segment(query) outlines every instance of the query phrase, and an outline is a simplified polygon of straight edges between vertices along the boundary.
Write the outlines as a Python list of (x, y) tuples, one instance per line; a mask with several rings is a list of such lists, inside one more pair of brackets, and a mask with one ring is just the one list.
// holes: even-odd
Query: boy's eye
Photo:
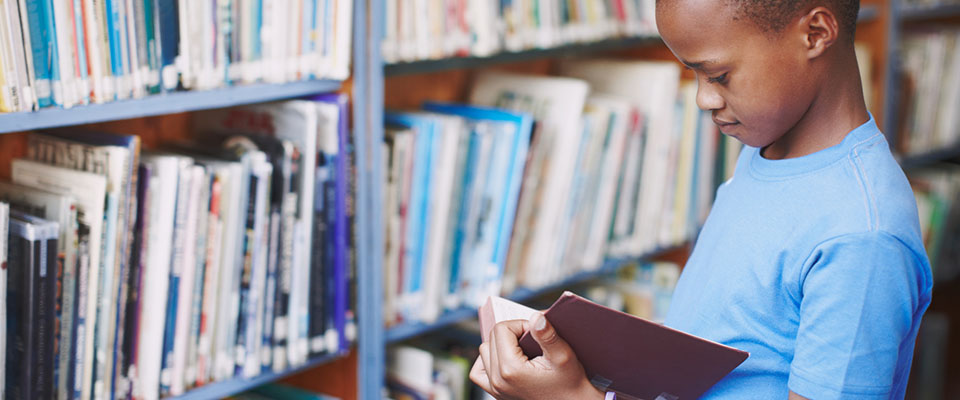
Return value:
[(716, 77), (709, 77), (708, 76), (707, 81), (711, 83), (722, 84), (726, 83), (728, 73), (725, 73), (721, 75)]

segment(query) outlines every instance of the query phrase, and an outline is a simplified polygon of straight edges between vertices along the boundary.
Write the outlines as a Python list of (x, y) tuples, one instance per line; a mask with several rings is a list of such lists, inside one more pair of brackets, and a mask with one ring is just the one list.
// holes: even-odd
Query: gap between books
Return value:
[[(662, 255), (684, 248), (688, 243), (682, 243), (677, 245), (660, 248), (643, 255), (635, 257), (614, 258), (606, 260), (599, 269), (580, 272), (557, 282), (538, 288), (521, 288), (503, 297), (516, 302), (521, 303), (551, 292), (557, 291), (591, 281), (601, 277), (615, 273), (627, 265), (644, 262)], [(472, 307), (462, 307), (442, 314), (437, 320), (429, 323), (419, 322), (411, 322), (401, 323), (387, 328), (385, 334), (385, 341), (389, 344), (399, 342), (444, 328), (451, 325), (464, 321), (477, 318), (477, 309)]]

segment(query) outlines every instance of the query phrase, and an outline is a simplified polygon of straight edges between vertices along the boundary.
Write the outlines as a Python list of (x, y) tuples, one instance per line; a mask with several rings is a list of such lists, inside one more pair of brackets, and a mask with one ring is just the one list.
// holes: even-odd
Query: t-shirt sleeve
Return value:
[(906, 340), (911, 348), (915, 339), (914, 318), (918, 318), (929, 301), (929, 269), (923, 255), (919, 256), (894, 236), (881, 232), (869, 232), (861, 234), (843, 236), (821, 244), (811, 255), (801, 273), (800, 321), (788, 385), (793, 392), (810, 399), (887, 399), (891, 396), (902, 345)]

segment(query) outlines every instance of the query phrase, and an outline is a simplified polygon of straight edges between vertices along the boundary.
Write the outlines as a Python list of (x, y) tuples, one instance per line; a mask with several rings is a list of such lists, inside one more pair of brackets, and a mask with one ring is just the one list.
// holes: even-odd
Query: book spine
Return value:
[(56, 52), (56, 43), (53, 37), (52, 26), (47, 24), (48, 15), (51, 11), (46, 0), (36, 1), (30, 1), (22, 0), (21, 7), (27, 11), (29, 33), (31, 44), (31, 51), (35, 81), (34, 89), (36, 94), (39, 107), (47, 107), (54, 105), (53, 90), (53, 56)]
[(198, 344), (200, 334), (204, 292), (206, 277), (207, 248), (208, 236), (208, 230), (210, 202), (210, 187), (211, 177), (206, 172), (201, 175), (201, 181), (198, 207), (196, 215), (197, 226), (196, 227), (195, 274), (188, 334), (186, 354), (186, 364), (184, 370), (184, 386), (191, 389), (198, 380), (198, 368), (197, 364)]
[(268, 256), (266, 279), (266, 287), (264, 299), (264, 312), (260, 361), (262, 371), (270, 371), (271, 367), (278, 368), (273, 370), (283, 370), (275, 366), (274, 353), (275, 317), (277, 306), (276, 302), (278, 289), (277, 278), (280, 259), (281, 246), (280, 242), (282, 215), (279, 207), (274, 206), (270, 216)]
[(138, 347), (141, 298), (140, 294), (143, 270), (148, 259), (147, 236), (150, 227), (149, 210), (152, 205), (149, 193), (150, 177), (150, 168), (141, 164), (138, 169), (137, 206), (132, 249), (130, 259), (130, 273), (127, 280), (127, 292), (126, 301), (127, 305), (124, 312), (124, 334), (122, 338), (122, 349), (123, 357), (119, 364), (119, 374), (123, 383), (122, 388), (118, 389), (117, 398), (125, 398), (131, 396), (138, 382), (137, 373), (134, 367), (137, 363), (137, 351)]
[(72, 16), (74, 32), (72, 36), (73, 43), (72, 44), (77, 50), (75, 59), (78, 89), (81, 103), (88, 104), (91, 99), (91, 94), (90, 77), (88, 63), (88, 52), (86, 43), (84, 22), (85, 16), (81, 0), (73, 0), (72, 9)]
[(221, 194), (223, 186), (220, 176), (215, 176), (211, 181), (208, 217), (207, 247), (205, 253), (206, 259), (203, 296), (203, 308), (201, 316), (198, 343), (197, 368), (198, 372), (197, 385), (203, 385), (209, 380), (212, 373), (213, 359), (213, 336), (215, 324), (217, 317), (218, 286), (220, 281), (220, 268), (221, 260), (220, 256), (222, 237)]
[(30, 399), (35, 398), (32, 384), (33, 368), (36, 364), (35, 355), (33, 349), (35, 337), (32, 332), (35, 321), (36, 302), (34, 297), (33, 268), (35, 261), (34, 243), (23, 235), (23, 225), (11, 221), (8, 248), (7, 311), (7, 319), (10, 330), (6, 350), (6, 360), (17, 360), (21, 368), (6, 368), (4, 396), (13, 399)]
[(257, 187), (261, 183), (258, 176), (251, 175), (247, 191), (247, 199), (244, 231), (243, 258), (239, 290), (239, 316), (237, 324), (235, 348), (234, 354), (235, 368), (235, 374), (242, 374), (246, 359), (247, 330), (251, 329), (248, 322), (250, 314), (249, 307), (254, 258), (253, 252), (255, 244), (254, 230), (255, 230)]
[(36, 379), (35, 394), (38, 399), (52, 398), (56, 396), (54, 378), (56, 342), (57, 338), (56, 304), (57, 292), (57, 242), (56, 237), (58, 228), (54, 225), (53, 231), (49, 232), (49, 239), (41, 239), (38, 257), (39, 261), (35, 272), (35, 291), (37, 295), (37, 324), (35, 333), (38, 344), (37, 353)]
[(179, 83), (179, 72), (177, 68), (176, 61), (179, 51), (180, 32), (178, 2), (177, 0), (154, 0), (157, 18), (157, 22), (156, 27), (157, 31), (156, 35), (159, 40), (160, 72), (163, 89), (168, 91), (176, 89)]
[(71, 399), (81, 398), (84, 388), (83, 381), (85, 361), (88, 356), (85, 345), (87, 338), (90, 334), (92, 324), (87, 320), (88, 314), (86, 305), (89, 301), (90, 240), (90, 227), (82, 223), (78, 228), (78, 245), (76, 294), (76, 315), (73, 359), (71, 372), (68, 378), (68, 386), (72, 391)]
[(147, 89), (150, 94), (159, 93), (161, 87), (160, 68), (160, 59), (159, 38), (157, 32), (157, 15), (155, 5), (155, 0), (137, 0), (143, 2), (142, 8), (143, 12), (143, 46), (146, 58), (146, 62), (148, 73), (146, 80)]
[(312, 241), (312, 253), (310, 263), (311, 268), (310, 279), (310, 313), (308, 334), (310, 342), (310, 354), (315, 355), (322, 355), (326, 350), (325, 336), (326, 318), (326, 291), (325, 273), (328, 223), (326, 216), (326, 181), (329, 175), (329, 167), (325, 165), (316, 167), (315, 184), (314, 217)]
[(181, 166), (181, 178), (178, 184), (176, 209), (175, 214), (173, 259), (171, 265), (165, 327), (162, 356), (161, 361), (160, 388), (161, 396), (171, 396), (174, 380), (174, 355), (176, 334), (181, 291), (181, 282), (186, 256), (186, 245), (185, 240), (187, 233), (190, 194), (189, 185), (189, 168)]
[[(77, 72), (75, 63), (77, 52), (73, 38), (74, 32), (71, 3), (67, 1), (52, 1), (55, 37), (57, 42), (60, 79), (62, 91), (59, 103), (66, 109), (77, 104), (78, 93), (76, 83)], [(55, 97), (58, 92), (54, 91)]]

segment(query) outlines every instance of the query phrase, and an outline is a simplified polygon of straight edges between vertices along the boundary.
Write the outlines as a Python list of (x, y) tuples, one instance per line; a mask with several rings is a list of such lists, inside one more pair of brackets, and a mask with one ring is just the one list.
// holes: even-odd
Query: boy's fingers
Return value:
[(496, 346), (492, 350), (496, 355), (499, 371), (506, 376), (510, 376), (511, 372), (516, 372), (528, 359), (519, 345), (518, 338), (522, 336), (526, 328), (526, 321), (522, 320), (514, 320), (512, 321), (507, 321), (497, 324), (492, 331), (491, 340), (495, 340)]
[(542, 350), (544, 358), (554, 364), (563, 364), (575, 356), (572, 350), (566, 342), (558, 335), (556, 331), (542, 313), (536, 313), (530, 320), (531, 334), (540, 346)]
[(478, 357), (473, 366), (470, 372), (469, 376), (472, 382), (488, 393), (493, 394), (492, 388), (490, 384), (489, 378), (484, 367), (481, 357)]

